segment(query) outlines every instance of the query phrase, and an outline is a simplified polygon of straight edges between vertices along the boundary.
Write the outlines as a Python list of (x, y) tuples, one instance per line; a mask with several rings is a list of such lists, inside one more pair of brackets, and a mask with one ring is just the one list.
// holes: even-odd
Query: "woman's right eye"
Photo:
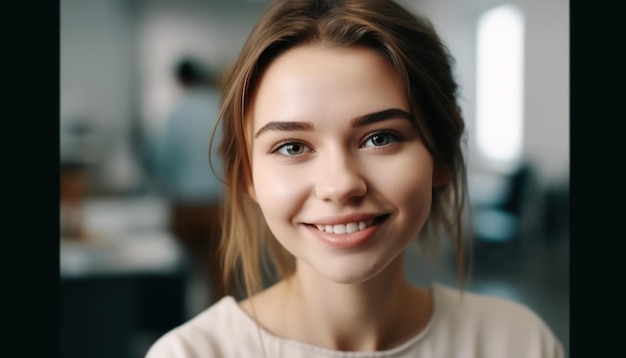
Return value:
[(300, 142), (288, 142), (280, 145), (273, 149), (271, 153), (278, 153), (284, 156), (296, 156), (304, 154), (312, 151), (308, 146)]

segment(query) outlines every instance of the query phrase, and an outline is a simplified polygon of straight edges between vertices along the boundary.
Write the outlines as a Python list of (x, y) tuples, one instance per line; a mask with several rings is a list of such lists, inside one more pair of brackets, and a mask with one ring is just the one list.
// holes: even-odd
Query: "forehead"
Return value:
[(270, 64), (262, 75), (248, 110), (248, 124), (251, 130), (257, 129), (270, 121), (291, 121), (296, 120), (315, 121), (322, 118), (340, 120), (390, 108), (398, 108), (410, 112), (407, 93), (403, 81), (388, 60), (373, 50), (361, 47), (339, 48), (332, 48), (321, 45), (306, 45), (291, 49), (281, 55)]

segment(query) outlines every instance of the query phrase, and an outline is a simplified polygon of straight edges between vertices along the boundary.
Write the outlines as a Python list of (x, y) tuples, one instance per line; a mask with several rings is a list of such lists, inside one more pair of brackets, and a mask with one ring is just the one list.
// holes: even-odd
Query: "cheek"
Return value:
[(390, 191), (389, 195), (395, 198), (399, 209), (402, 215), (405, 220), (414, 222), (421, 225), (428, 215), (430, 209), (432, 197), (432, 179), (428, 176), (416, 175), (410, 176), (408, 175), (403, 177), (404, 180), (398, 181), (388, 187)]
[(432, 189), (433, 163), (428, 153), (424, 148), (418, 147), (394, 158), (385, 158), (376, 162), (368, 167), (368, 171), (372, 180), (375, 180), (377, 189), (384, 193), (398, 203), (408, 203), (412, 202), (416, 199), (422, 201), (430, 197)]
[[(429, 156), (420, 151), (418, 155), (414, 156), (409, 160), (402, 160), (395, 163), (386, 163), (386, 167), (378, 172), (376, 183), (376, 191), (380, 192), (398, 211), (399, 218), (405, 225), (408, 234), (418, 234), (414, 231), (419, 231), (428, 217), (432, 200), (432, 184), (433, 166)], [(418, 162), (414, 158), (422, 158)]]
[(264, 165), (263, 161), (258, 161), (253, 167), (253, 171), (254, 187), (257, 201), (270, 226), (274, 225), (270, 221), (277, 218), (291, 218), (295, 213), (301, 202), (306, 199), (307, 185), (300, 177), (295, 177), (289, 167), (272, 166)]

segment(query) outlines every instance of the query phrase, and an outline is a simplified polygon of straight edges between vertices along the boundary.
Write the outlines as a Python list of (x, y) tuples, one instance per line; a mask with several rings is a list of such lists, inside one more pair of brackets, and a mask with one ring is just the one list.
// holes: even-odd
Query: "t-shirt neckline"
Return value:
[(263, 339), (268, 341), (264, 342), (264, 346), (269, 347), (279, 345), (290, 346), (305, 350), (312, 351), (332, 357), (354, 358), (365, 357), (379, 358), (386, 357), (392, 357), (401, 353), (422, 342), (432, 329), (436, 322), (440, 314), (440, 301), (439, 297), (442, 289), (439, 284), (433, 284), (429, 290), (432, 296), (433, 308), (432, 313), (426, 326), (415, 336), (398, 346), (384, 350), (369, 352), (339, 351), (321, 347), (306, 343), (281, 337), (269, 331), (264, 327), (256, 322), (238, 303), (233, 296), (228, 296), (224, 298), (233, 311), (242, 318), (242, 320), (254, 330), (258, 330)]

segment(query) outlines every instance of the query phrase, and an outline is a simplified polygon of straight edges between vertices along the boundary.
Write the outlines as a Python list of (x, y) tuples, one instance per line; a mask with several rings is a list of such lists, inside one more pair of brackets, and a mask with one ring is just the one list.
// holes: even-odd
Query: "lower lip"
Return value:
[(326, 244), (337, 249), (352, 249), (364, 244), (377, 232), (380, 227), (380, 224), (376, 224), (368, 227), (362, 230), (347, 234), (336, 234), (318, 230), (315, 226), (307, 225), (306, 226), (313, 234), (316, 237)]

